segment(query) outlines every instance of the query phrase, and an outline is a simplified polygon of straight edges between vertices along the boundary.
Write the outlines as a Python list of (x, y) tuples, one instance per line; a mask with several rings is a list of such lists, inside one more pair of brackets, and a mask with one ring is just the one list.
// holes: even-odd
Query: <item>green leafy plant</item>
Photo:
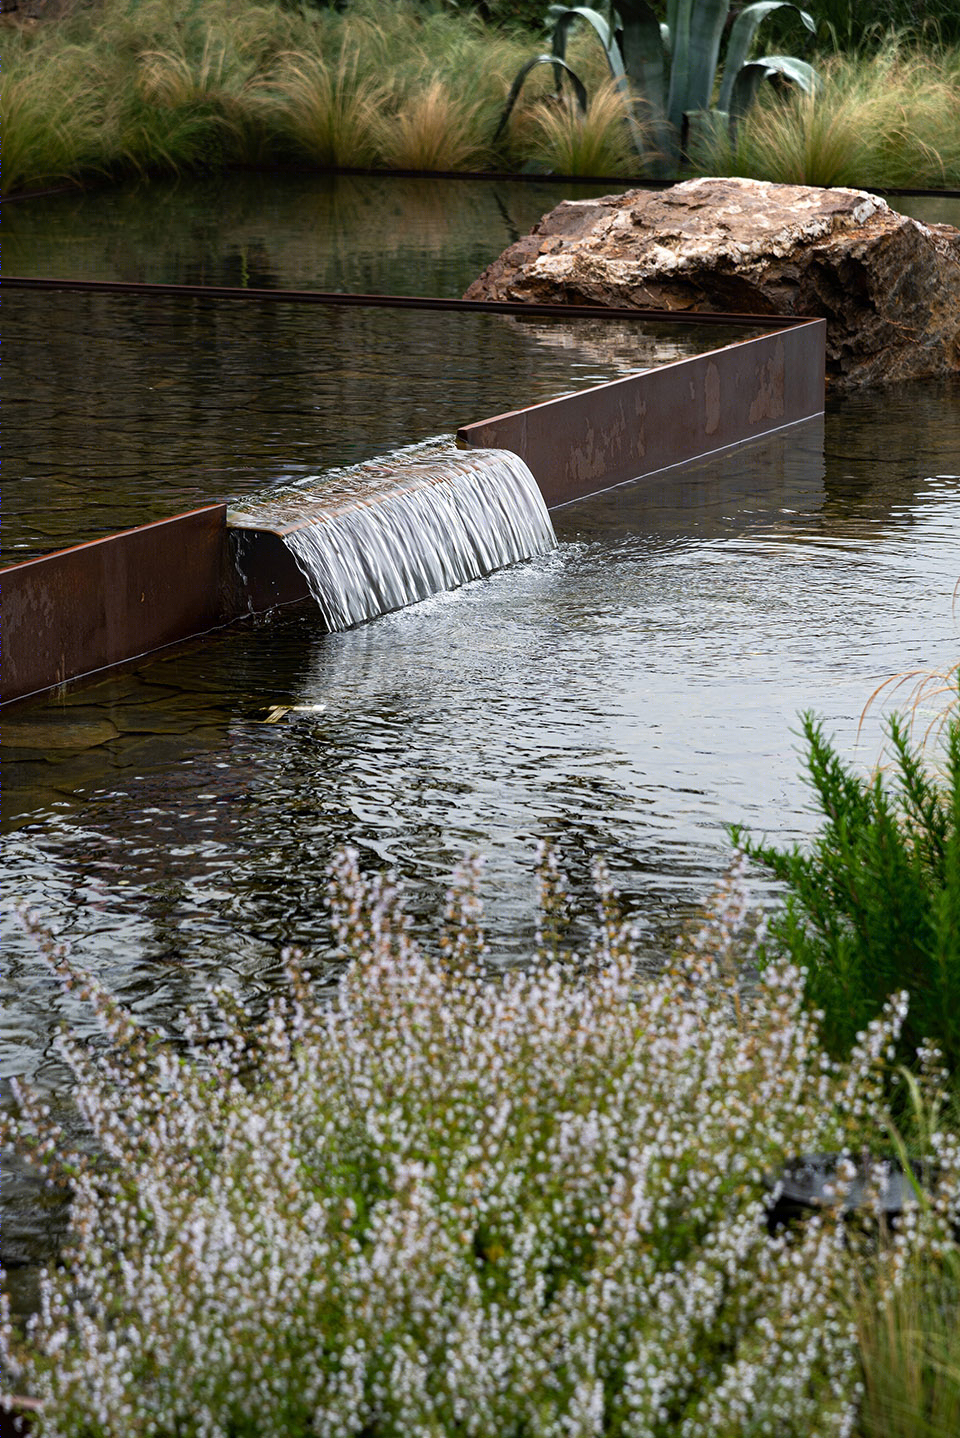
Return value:
[(833, 1053), (848, 1052), (894, 988), (905, 987), (913, 997), (900, 1039), (900, 1053), (909, 1064), (926, 1041), (936, 1044), (954, 1077), (960, 1072), (960, 718), (953, 712), (944, 726), (944, 774), (936, 776), (911, 744), (905, 722), (893, 715), (888, 726), (891, 765), (868, 780), (845, 767), (811, 714), (802, 718), (809, 777), (825, 820), (808, 853), (798, 846), (786, 851), (751, 839), (738, 827), (732, 828), (732, 839), (787, 886), (786, 907), (771, 921), (769, 954), (787, 955), (806, 970), (806, 993), (811, 1006), (821, 1011), (824, 1039)]
[(552, 5), (548, 13), (552, 36), (551, 54), (536, 57), (515, 79), (500, 126), (505, 126), (528, 70), (534, 65), (554, 61), (558, 95), (569, 67), (566, 62), (568, 33), (576, 23), (591, 27), (603, 48), (613, 80), (632, 104), (629, 120), (636, 150), (656, 176), (672, 177), (701, 132), (709, 134), (724, 123), (733, 126), (747, 112), (762, 81), (776, 79), (813, 92), (816, 74), (806, 61), (782, 54), (750, 59), (758, 27), (767, 16), (781, 10), (792, 10), (811, 33), (816, 28), (810, 14), (785, 0), (760, 0), (740, 11), (730, 31), (721, 78), (717, 89), (721, 45), (730, 9), (730, 0), (667, 0), (667, 22), (661, 22), (648, 0), (617, 0), (606, 11), (583, 6)]

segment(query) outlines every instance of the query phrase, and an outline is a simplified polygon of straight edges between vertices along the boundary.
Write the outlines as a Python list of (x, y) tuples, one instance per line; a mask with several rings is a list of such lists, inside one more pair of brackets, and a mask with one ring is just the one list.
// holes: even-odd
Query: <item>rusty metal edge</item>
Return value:
[(223, 511), (225, 521), (228, 505), (224, 502), (217, 502), (212, 504), (199, 506), (192, 510), (183, 512), (122, 530), (95, 537), (47, 554), (37, 556), (0, 567), (0, 580), (13, 573), (26, 570), (30, 565), (41, 565), (53, 558), (68, 555), (83, 550), (89, 550), (101, 545), (136, 534), (142, 534), (146, 531), (199, 515), (210, 514), (219, 510)]
[[(765, 334), (599, 386), (463, 427), (457, 433), (458, 443), (492, 445), (513, 450), (527, 461), (551, 509), (730, 447), (823, 412), (824, 320), (794, 321)], [(91, 557), (85, 580), (90, 592), (97, 593), (98, 557), (107, 545), (130, 544), (131, 552), (154, 532), (172, 534), (178, 526), (202, 516), (213, 517), (219, 533), (216, 555), (208, 547), (205, 555), (207, 592), (197, 591), (175, 633), (161, 633), (148, 642), (114, 640), (113, 647), (98, 663), (76, 659), (67, 670), (61, 634), (48, 655), (46, 682), (30, 682), (1, 694), (0, 703), (18, 702), (70, 682), (141, 659), (147, 654), (209, 633), (250, 614), (301, 602), (307, 595), (306, 581), (278, 536), (267, 529), (227, 528), (227, 505), (213, 505), (74, 546), (0, 570), (0, 583)], [(753, 363), (755, 376), (771, 374), (778, 368), (781, 386), (786, 386), (784, 344), (795, 353), (797, 378), (779, 413), (780, 423), (764, 423), (748, 432), (742, 426), (721, 443), (687, 445), (650, 465), (637, 464), (629, 443), (610, 456), (606, 472), (570, 475), (573, 455), (582, 449), (583, 414), (601, 407), (601, 415), (591, 414), (590, 424), (602, 431), (602, 411), (617, 413), (620, 397), (652, 385), (652, 393), (686, 381), (689, 389), (688, 421), (680, 429), (694, 431), (689, 419), (703, 404), (690, 375), (717, 369), (717, 362), (743, 372)], [(123, 610), (122, 596), (118, 615), (108, 614), (103, 627), (128, 635), (141, 632)], [(546, 419), (548, 424), (536, 455), (525, 442), (528, 429)], [(561, 489), (546, 478), (547, 469), (567, 474)], [(721, 413), (722, 385), (718, 378), (714, 410)], [(621, 422), (620, 429), (630, 440), (632, 426)], [(51, 668), (53, 648), (60, 654), (59, 665)], [(671, 418), (683, 409), (673, 404)]]
[(676, 460), (638, 475), (571, 498), (549, 506), (550, 513), (557, 513), (583, 501), (632, 485), (642, 480), (654, 479), (675, 469), (723, 455), (759, 440), (763, 440), (805, 424), (822, 416), (822, 410), (753, 435), (696, 454), (690, 457)]
[(825, 321), (818, 319), (651, 369), (594, 388), (476, 422), (457, 430), (457, 443), (464, 447), (500, 447), (517, 453), (529, 467), (551, 509), (737, 445), (824, 412)]
[(90, 669), (79, 671), (62, 680), (58, 680), (23, 693), (0, 696), (0, 710), (7, 711), (18, 705), (65, 688), (74, 683), (95, 678), (110, 673), (120, 673), (135, 666), (148, 657), (171, 650), (185, 648), (208, 635), (217, 633), (246, 618), (254, 618), (254, 612), (226, 617), (207, 628), (184, 634), (164, 643)]
[(230, 576), (225, 560), (226, 504), (214, 504), (96, 539), (0, 569), (4, 648), (0, 688), (0, 703), (19, 701), (214, 629), (233, 617), (227, 602)]
[(791, 328), (809, 322), (810, 317), (747, 314), (579, 305), (559, 305), (506, 301), (493, 301), (383, 294), (363, 294), (306, 290), (251, 288), (205, 285), (184, 285), (144, 282), (111, 281), (11, 276), (4, 275), (0, 284), (22, 289), (43, 290), (65, 289), (93, 293), (109, 293), (121, 295), (305, 303), (343, 307), (389, 308), (507, 314), (568, 319), (587, 318), (616, 319), (685, 324), (716, 324), (749, 327), (763, 326), (775, 330)]

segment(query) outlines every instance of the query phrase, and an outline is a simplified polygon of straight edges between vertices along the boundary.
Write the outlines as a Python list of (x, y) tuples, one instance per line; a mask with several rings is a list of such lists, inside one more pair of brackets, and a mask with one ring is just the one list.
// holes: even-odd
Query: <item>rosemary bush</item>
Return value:
[(732, 838), (787, 886), (786, 905), (771, 922), (769, 952), (783, 955), (804, 969), (808, 1000), (821, 1012), (824, 1041), (833, 1054), (848, 1053), (865, 1025), (878, 1015), (893, 987), (904, 986), (911, 994), (911, 1007), (900, 1037), (900, 1057), (908, 1063), (926, 1040), (935, 1042), (954, 1077), (960, 1072), (960, 715), (949, 716), (943, 733), (944, 773), (939, 777), (912, 744), (904, 721), (893, 715), (888, 725), (891, 771), (880, 770), (868, 781), (842, 763), (812, 715), (802, 717), (809, 778), (825, 821), (809, 852), (797, 846), (786, 851), (751, 840), (735, 827)]
[[(771, 1238), (765, 1227), (765, 1176), (799, 1152), (880, 1144), (883, 1055), (897, 1039), (907, 1000), (897, 993), (842, 1066), (824, 1055), (794, 966), (771, 964), (748, 1004), (741, 1004), (734, 973), (755, 938), (739, 868), (702, 929), (659, 979), (639, 979), (632, 930), (620, 920), (604, 869), (597, 867), (598, 927), (586, 953), (565, 951), (563, 884), (548, 854), (542, 863), (539, 948), (528, 969), (489, 973), (475, 863), (463, 867), (449, 892), (445, 927), (434, 955), (415, 942), (391, 878), (364, 879), (346, 852), (332, 879), (333, 928), (347, 967), (333, 1002), (317, 997), (298, 954), (288, 953), (288, 986), (258, 1023), (223, 992), (213, 1010), (186, 1016), (181, 1045), (146, 1031), (42, 932), (51, 966), (93, 1004), (106, 1035), (98, 1053), (64, 1033), (59, 1041), (100, 1158), (60, 1153), (73, 1187), (72, 1238), (61, 1267), (42, 1276), (40, 1310), (20, 1339), (3, 1314), (5, 1382), (42, 1400), (41, 1434), (131, 1438), (135, 1435), (412, 1438), (416, 1435), (667, 1435), (671, 1436), (851, 1434), (859, 1393), (854, 1306), (858, 1280), (870, 1271), (881, 1292), (894, 1290), (907, 1257), (948, 1247), (960, 1162), (955, 1143), (938, 1130), (929, 1139), (941, 1186), (886, 1245), (825, 1217)], [(20, 1111), (5, 1135), (47, 1163), (64, 1142), (39, 1099), (18, 1089)]]

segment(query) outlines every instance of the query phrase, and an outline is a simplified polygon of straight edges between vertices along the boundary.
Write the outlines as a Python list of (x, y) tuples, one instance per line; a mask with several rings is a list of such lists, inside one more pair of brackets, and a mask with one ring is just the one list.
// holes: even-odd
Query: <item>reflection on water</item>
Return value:
[[(521, 960), (533, 929), (531, 867), (538, 838), (552, 838), (572, 872), (574, 894), (584, 903), (590, 853), (602, 848), (655, 960), (707, 895), (730, 857), (723, 825), (736, 819), (787, 840), (811, 828), (792, 735), (799, 710), (813, 705), (850, 754), (863, 701), (882, 677), (905, 666), (945, 666), (957, 653), (951, 604), (960, 535), (960, 467), (946, 468), (960, 450), (960, 389), (939, 386), (872, 403), (875, 445), (894, 456), (901, 427), (913, 425), (913, 467), (885, 474), (847, 451), (843, 413), (803, 425), (725, 456), (555, 512), (558, 551), (344, 634), (325, 635), (310, 610), (240, 626), (44, 703), (21, 705), (4, 726), (7, 895), (28, 898), (143, 1017), (165, 1023), (213, 979), (235, 982), (254, 994), (270, 988), (285, 943), (303, 943), (325, 973), (325, 868), (337, 844), (356, 844), (365, 866), (395, 865), (409, 878), (416, 921), (436, 916), (451, 867), (468, 850), (487, 854), (491, 941), (497, 963)], [(80, 1019), (11, 924), (4, 940), (2, 1060), (6, 1073), (25, 1073), (56, 1090), (63, 1082), (49, 1049), (53, 1023)], [(15, 1256), (35, 1254), (52, 1240), (49, 1220), (39, 1221), (31, 1190), (12, 1184), (5, 1242)], [(878, 747), (874, 724), (857, 754), (869, 765)]]
[[(449, 182), (441, 179), (233, 171), (204, 178), (153, 180), (84, 193), (74, 190), (6, 204), (4, 261), (8, 274), (161, 283), (213, 284), (255, 288), (300, 288), (351, 292), (459, 296), (485, 267), (561, 201), (626, 191), (628, 184), (599, 186), (539, 180)], [(927, 223), (960, 224), (960, 202), (957, 198), (892, 196), (890, 207)]]
[(611, 187), (524, 181), (446, 181), (438, 179), (234, 171), (200, 180), (156, 180), (84, 194), (71, 191), (7, 206), (4, 264), (10, 274), (161, 283), (178, 283), (458, 297), (490, 262), (563, 199), (597, 196)]
[(109, 295), (12, 291), (5, 299), (4, 334), (10, 353), (3, 380), (6, 414), (3, 555), (6, 564), (218, 500), (245, 497), (455, 430), (462, 424), (624, 375), (633, 370), (749, 337), (743, 329), (645, 324), (618, 327), (618, 342), (606, 357), (597, 343), (599, 322), (563, 321), (530, 325), (507, 316), (118, 297)]
[[(325, 973), (325, 866), (337, 844), (356, 844), (366, 867), (395, 864), (410, 880), (416, 922), (436, 916), (451, 867), (466, 850), (488, 854), (491, 942), (497, 963), (520, 961), (533, 929), (531, 867), (538, 838), (554, 839), (584, 900), (589, 854), (602, 848), (656, 959), (709, 892), (729, 858), (724, 824), (739, 819), (781, 840), (808, 833), (813, 821), (794, 748), (798, 711), (813, 706), (844, 752), (871, 764), (880, 734), (874, 718), (855, 751), (857, 720), (866, 697), (892, 671), (954, 662), (958, 630), (951, 606), (960, 550), (960, 384), (941, 382), (846, 399), (819, 421), (556, 512), (557, 551), (353, 631), (327, 636), (309, 609), (225, 631), (48, 700), (16, 707), (3, 723), (6, 898), (24, 897), (76, 944), (76, 952), (145, 1017), (165, 1024), (212, 979), (228, 979), (256, 996), (270, 988), (285, 943), (302, 942)], [(114, 518), (169, 483), (181, 508), (192, 484), (208, 499), (206, 465), (227, 467), (222, 493), (241, 493), (244, 464), (258, 467), (251, 489), (322, 467), (338, 425), (364, 424), (361, 458), (453, 426), (433, 410), (464, 364), (482, 383), (484, 332), (445, 331), (439, 360), (365, 330), (382, 371), (318, 378), (311, 318), (245, 335), (243, 314), (130, 319), (62, 296), (59, 317), (79, 358), (87, 325), (143, 355), (144, 384), (122, 411), (144, 421), (113, 428), (111, 378), (67, 369), (36, 311), (26, 325), (43, 409), (32, 443), (44, 458), (12, 487), (21, 537), (61, 524), (119, 526)], [(85, 1023), (8, 919), (4, 943), (0, 1056), (5, 1074), (27, 1074), (59, 1093), (63, 1082), (49, 1046), (58, 1019)], [(43, 1250), (53, 1230), (19, 1176), (4, 1183), (5, 1251), (15, 1261)], [(535, 384), (552, 348), (502, 324), (519, 373)], [(281, 361), (296, 378), (274, 405), (264, 398)], [(150, 398), (145, 379), (164, 373), (175, 382)], [(457, 401), (457, 421), (495, 409)], [(311, 398), (329, 382), (332, 414)], [(379, 421), (380, 395), (398, 408)], [(421, 406), (414, 434), (404, 416)]]

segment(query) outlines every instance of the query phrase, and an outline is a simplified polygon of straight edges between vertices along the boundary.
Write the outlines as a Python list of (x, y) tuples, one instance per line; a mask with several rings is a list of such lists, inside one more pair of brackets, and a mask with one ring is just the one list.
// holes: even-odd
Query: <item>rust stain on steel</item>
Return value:
[(466, 446), (503, 447), (520, 455), (533, 473), (550, 508), (739, 443), (822, 412), (824, 405), (825, 320), (812, 320), (555, 400), (465, 426), (458, 431), (458, 442)]
[(199, 634), (224, 622), (222, 595), (225, 542), (226, 506), (220, 503), (5, 568), (0, 573), (3, 628), (3, 659), (0, 695), (4, 702), (28, 695)]

